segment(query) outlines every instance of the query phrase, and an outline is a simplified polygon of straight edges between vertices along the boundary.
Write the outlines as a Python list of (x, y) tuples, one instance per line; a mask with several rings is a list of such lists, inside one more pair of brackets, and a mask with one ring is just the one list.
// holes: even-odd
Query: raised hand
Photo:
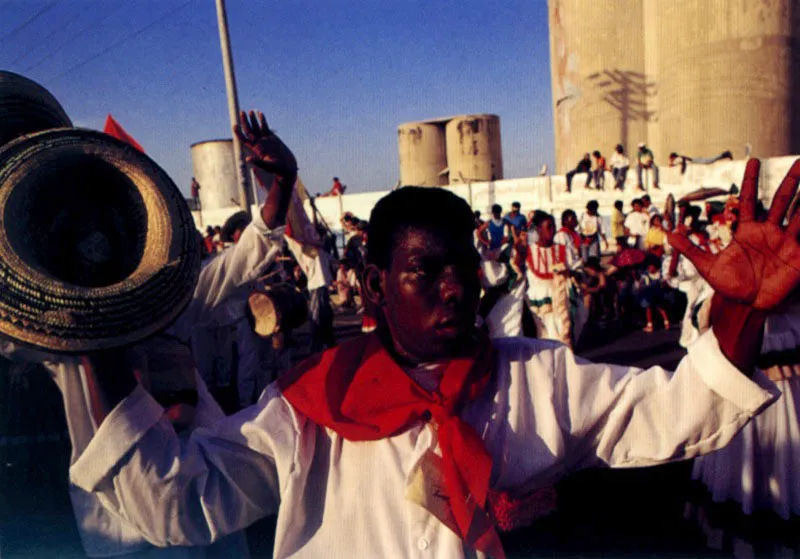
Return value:
[(751, 158), (746, 167), (740, 197), (740, 212), (738, 226), (731, 242), (721, 253), (714, 255), (695, 246), (681, 228), (668, 236), (670, 244), (688, 258), (716, 292), (723, 297), (757, 310), (768, 311), (775, 308), (788, 299), (800, 283), (800, 243), (797, 238), (800, 233), (800, 212), (791, 216), (788, 224), (784, 227), (784, 220), (797, 191), (800, 180), (800, 158), (795, 162), (778, 188), (768, 214), (763, 220), (756, 213), (758, 182), (760, 162)]
[(262, 112), (250, 111), (249, 115), (244, 111), (240, 111), (240, 124), (234, 126), (233, 130), (248, 153), (246, 160), (253, 165), (277, 176), (293, 185), (297, 175), (297, 163), (294, 155), (288, 147), (269, 128)]

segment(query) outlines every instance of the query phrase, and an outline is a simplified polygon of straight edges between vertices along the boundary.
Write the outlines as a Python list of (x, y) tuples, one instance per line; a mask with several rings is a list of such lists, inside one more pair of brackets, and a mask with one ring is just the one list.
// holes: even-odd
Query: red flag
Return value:
[(104, 127), (104, 133), (108, 134), (118, 139), (127, 143), (136, 149), (143, 153), (146, 153), (139, 143), (123, 129), (121, 125), (113, 118), (111, 114), (108, 114)]

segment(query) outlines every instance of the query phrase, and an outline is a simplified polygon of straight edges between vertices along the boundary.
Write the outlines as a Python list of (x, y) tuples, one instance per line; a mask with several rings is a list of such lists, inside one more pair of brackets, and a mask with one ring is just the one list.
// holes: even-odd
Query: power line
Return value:
[(81, 11), (77, 12), (73, 17), (65, 21), (60, 21), (57, 27), (46, 36), (39, 40), (37, 45), (20, 56), (10, 63), (10, 67), (23, 60), (38, 50), (42, 46), (48, 44), (48, 40), (58, 33), (66, 28), (73, 22), (80, 18), (84, 14), (94, 7), (98, 2), (93, 2)]
[(190, 4), (192, 0), (189, 0), (166, 13), (161, 16), (144, 27), (132, 33), (113, 43), (98, 53), (79, 63), (60, 74), (49, 80), (47, 83), (54, 82), (76, 70), (105, 55), (128, 41), (135, 38), (162, 21), (181, 10)]
[(7, 40), (11, 38), (18, 33), (27, 27), (37, 19), (50, 10), (58, 4), (59, 0), (55, 0), (40, 10), (21, 24), (16, 27), (9, 32), (1, 38), (0, 37), (0, 42)]
[[(87, 30), (89, 26), (88, 25), (83, 27), (78, 31), (70, 36), (66, 42), (62, 42), (52, 50), (52, 51), (22, 70), (23, 73), (28, 72), (38, 67), (43, 63), (47, 61), (75, 41), (83, 32)], [(91, 25), (95, 26), (105, 20), (124, 6), (125, 6), (125, 2), (116, 2), (114, 8), (103, 16), (96, 20), (92, 21)]]

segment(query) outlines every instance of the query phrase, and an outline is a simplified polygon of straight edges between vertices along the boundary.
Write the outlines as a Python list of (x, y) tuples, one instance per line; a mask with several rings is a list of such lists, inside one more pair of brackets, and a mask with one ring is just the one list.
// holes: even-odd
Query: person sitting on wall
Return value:
[(341, 183), (338, 177), (333, 177), (333, 183), (331, 189), (326, 193), (320, 194), (319, 197), (324, 197), (339, 196), (343, 195), (347, 187)]
[(573, 170), (566, 173), (566, 192), (571, 192), (572, 181), (575, 175), (579, 173), (587, 173), (587, 179), (585, 184), (585, 188), (589, 188), (589, 183), (591, 179), (591, 170), (592, 164), (590, 154), (586, 153)]
[(624, 190), (624, 185), (630, 165), (630, 160), (624, 155), (624, 146), (621, 144), (616, 144), (614, 153), (611, 156), (609, 163), (615, 183), (614, 189)]
[(653, 174), (653, 187), (657, 189), (659, 188), (659, 169), (654, 160), (653, 152), (643, 142), (638, 144), (637, 161), (637, 186), (639, 190), (644, 191), (643, 180), (642, 174), (644, 170), (651, 170)]
[(726, 159), (731, 160), (733, 159), (732, 152), (726, 150), (717, 156), (705, 158), (697, 157), (690, 157), (685, 155), (681, 155), (675, 152), (670, 153), (669, 158), (669, 167), (680, 167), (681, 170), (681, 174), (685, 174), (687, 167), (689, 163), (705, 165), (711, 164)]

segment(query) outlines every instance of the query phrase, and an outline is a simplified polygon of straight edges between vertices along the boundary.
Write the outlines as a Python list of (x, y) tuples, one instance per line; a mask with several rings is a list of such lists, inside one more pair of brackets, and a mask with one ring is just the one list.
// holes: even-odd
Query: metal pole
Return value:
[[(224, 0), (216, 0), (219, 33), (228, 100), (228, 105), (231, 127), (239, 123), (239, 111), (238, 98), (229, 39), (226, 10)], [(251, 208), (253, 203), (250, 176), (242, 154), (242, 148), (236, 135), (233, 134), (233, 149), (237, 172), (239, 191), (239, 206), (252, 217)]]

